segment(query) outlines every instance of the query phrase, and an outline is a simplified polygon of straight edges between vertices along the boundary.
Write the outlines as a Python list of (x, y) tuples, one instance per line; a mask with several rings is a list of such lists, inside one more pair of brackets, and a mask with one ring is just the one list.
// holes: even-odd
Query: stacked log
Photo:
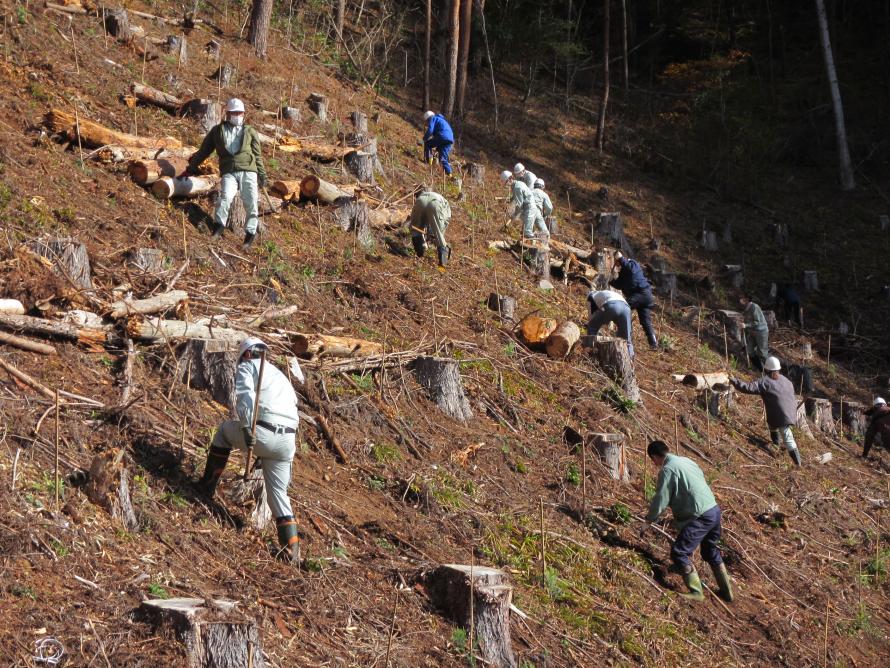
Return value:
[(178, 178), (164, 177), (159, 178), (151, 187), (152, 194), (159, 199), (165, 200), (176, 197), (185, 198), (193, 198), (206, 195), (216, 190), (219, 184), (220, 178), (212, 175), (205, 176), (194, 176)]
[(174, 157), (172, 158), (161, 158), (157, 160), (132, 160), (128, 167), (128, 173), (135, 183), (144, 186), (148, 186), (153, 184), (162, 177), (168, 177), (173, 178), (183, 174), (188, 165), (188, 160), (184, 158)]

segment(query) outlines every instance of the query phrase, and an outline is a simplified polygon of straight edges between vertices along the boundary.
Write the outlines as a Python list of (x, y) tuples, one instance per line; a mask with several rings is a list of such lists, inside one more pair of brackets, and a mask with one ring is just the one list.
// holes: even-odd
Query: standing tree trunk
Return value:
[(248, 35), (248, 41), (254, 48), (256, 55), (260, 58), (265, 59), (267, 50), (268, 40), (268, 36), (273, 5), (273, 0), (253, 0), (250, 19), (250, 25)]
[(460, 0), (450, 0), (449, 11), (449, 33), (447, 55), (446, 88), (443, 103), (443, 113), (447, 118), (453, 115), (456, 93), (456, 86), (458, 63), (460, 20)]
[(423, 111), (430, 110), (430, 70), (431, 48), (432, 18), (432, 0), (426, 0), (425, 29), (423, 66), (424, 68), (423, 91)]
[(598, 116), (596, 138), (596, 142), (597, 148), (600, 153), (603, 151), (605, 142), (605, 128), (606, 114), (610, 88), (609, 58), (610, 46), (610, 0), (604, 0), (603, 5), (604, 9), (603, 24), (603, 92)]
[(457, 93), (456, 114), (461, 119), (465, 112), (465, 97), (468, 74), (468, 63), (470, 46), (472, 15), (473, 11), (472, 0), (461, 0), (461, 10), (459, 30), (459, 47), (457, 81)]
[(335, 42), (338, 53), (341, 49), (343, 45), (343, 36), (345, 12), (345, 0), (337, 0), (337, 5), (335, 23), (336, 37)]
[(626, 0), (621, 0), (622, 20), (622, 54), (624, 85), (625, 93), (629, 92), (629, 74), (628, 51), (627, 15)]
[(847, 140), (842, 102), (836, 70), (833, 57), (827, 20), (825, 11), (824, 0), (815, 0), (821, 42), (834, 113), (836, 130), (836, 140), (838, 145), (840, 178), (842, 190), (849, 191), (855, 189), (855, 184), (852, 165)]

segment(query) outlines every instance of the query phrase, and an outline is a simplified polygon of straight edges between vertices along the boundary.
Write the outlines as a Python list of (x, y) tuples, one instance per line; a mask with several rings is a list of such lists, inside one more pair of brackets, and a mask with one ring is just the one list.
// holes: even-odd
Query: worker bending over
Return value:
[(651, 286), (639, 264), (633, 260), (625, 257), (619, 252), (615, 252), (616, 264), (619, 268), (619, 275), (610, 282), (611, 286), (621, 291), (624, 295), (631, 310), (636, 310), (642, 327), (651, 348), (656, 349), (658, 342), (652, 323), (652, 312), (655, 306)]
[(450, 258), (451, 250), (445, 238), (445, 233), (451, 218), (451, 211), (450, 206), (446, 198), (430, 189), (429, 186), (420, 186), (415, 194), (415, 200), (410, 216), (410, 228), (413, 247), (418, 257), (422, 259), (426, 250), (426, 237), (430, 235), (434, 238), (437, 250), (438, 264), (441, 269), (446, 267)]
[(516, 163), (513, 169), (513, 175), (515, 179), (522, 182), (530, 189), (532, 189), (537, 178), (534, 173), (526, 169), (522, 163)]
[(890, 407), (882, 397), (876, 398), (872, 407), (866, 413), (871, 418), (865, 436), (862, 458), (867, 458), (872, 445), (876, 443), (886, 449), (890, 448)]
[(440, 162), (446, 175), (452, 175), (452, 168), (449, 162), (449, 153), (454, 143), (454, 136), (452, 128), (443, 115), (427, 110), (424, 115), (424, 121), (427, 127), (423, 136), (424, 156), (425, 161), (431, 164), (432, 158), (432, 152), (435, 148), (438, 153)]
[(621, 294), (616, 292), (607, 290), (597, 291), (591, 290), (586, 297), (589, 303), (591, 317), (587, 325), (587, 335), (596, 336), (602, 326), (609, 322), (616, 322), (618, 336), (626, 340), (630, 357), (634, 358), (634, 350), (632, 342), (632, 329), (631, 310), (627, 302)]
[[(289, 379), (269, 361), (264, 361), (261, 387), (259, 387), (261, 359), (268, 346), (259, 339), (251, 336), (240, 343), (238, 364), (235, 374), (235, 409), (238, 419), (223, 421), (215, 433), (208, 456), (204, 475), (197, 485), (206, 494), (212, 498), (233, 447), (246, 451), (252, 448), (261, 464), (268, 504), (276, 521), (280, 554), (294, 563), (300, 563), (300, 551), (296, 523), (288, 496), (288, 488), (299, 420), (296, 395)], [(257, 393), (259, 398), (255, 437), (251, 429)]]
[(532, 238), (535, 229), (541, 230), (545, 236), (549, 236), (543, 217), (535, 202), (533, 192), (523, 181), (517, 180), (511, 172), (505, 170), (501, 174), (501, 181), (510, 186), (510, 197), (509, 202), (513, 208), (511, 215), (513, 219), (518, 219), (522, 226), (522, 238)]

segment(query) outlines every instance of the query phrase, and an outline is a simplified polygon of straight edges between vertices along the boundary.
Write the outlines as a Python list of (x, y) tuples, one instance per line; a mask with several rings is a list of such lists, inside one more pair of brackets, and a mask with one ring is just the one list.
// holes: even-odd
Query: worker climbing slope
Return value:
[[(240, 344), (238, 362), (235, 374), (235, 409), (238, 419), (224, 421), (215, 433), (208, 456), (204, 474), (198, 484), (200, 490), (212, 498), (233, 448), (249, 451), (254, 450), (262, 468), (268, 504), (276, 521), (280, 554), (295, 563), (300, 561), (299, 539), (288, 493), (292, 462), (295, 452), (295, 440), (299, 419), (296, 394), (288, 378), (270, 362), (265, 360), (267, 345), (257, 338), (249, 337)], [(254, 412), (256, 405), (257, 411), (254, 431)]]
[(544, 229), (549, 232), (546, 227), (546, 220), (553, 212), (553, 204), (548, 194), (545, 190), (545, 182), (541, 179), (536, 179), (532, 190), (532, 194), (535, 204), (542, 216), (542, 219), (545, 223)]
[(518, 219), (522, 226), (522, 238), (532, 238), (535, 229), (541, 231), (543, 235), (550, 236), (540, 211), (537, 206), (531, 189), (523, 182), (516, 179), (510, 171), (505, 170), (501, 174), (501, 181), (510, 186), (510, 197), (508, 202), (512, 207), (511, 219)]
[(450, 258), (451, 250), (445, 238), (445, 234), (451, 218), (451, 208), (445, 197), (431, 190), (429, 186), (419, 186), (415, 194), (415, 201), (410, 216), (410, 228), (413, 247), (418, 258), (422, 258), (426, 250), (426, 237), (430, 236), (434, 239), (437, 250), (438, 266), (444, 270)]
[(867, 458), (874, 443), (886, 449), (890, 448), (890, 407), (883, 398), (877, 397), (874, 402), (873, 406), (866, 412), (870, 419), (868, 427), (865, 436), (862, 457)]
[(750, 294), (742, 292), (739, 297), (739, 301), (743, 309), (743, 324), (747, 353), (754, 368), (758, 370), (764, 370), (763, 366), (768, 354), (768, 344), (769, 332), (767, 322), (760, 306), (754, 302)]
[(204, 138), (198, 151), (191, 156), (185, 174), (190, 175), (198, 173), (199, 166), (213, 153), (217, 152), (221, 177), (219, 194), (214, 215), (213, 240), (220, 239), (227, 225), (230, 208), (235, 196), (240, 192), (246, 213), (244, 246), (245, 250), (251, 246), (257, 234), (259, 190), (265, 186), (266, 176), (258, 133), (252, 126), (245, 124), (245, 108), (241, 99), (233, 98), (226, 103), (226, 119), (211, 129)]
[(619, 252), (615, 252), (616, 266), (620, 268), (618, 276), (610, 282), (610, 285), (623, 293), (631, 310), (636, 310), (642, 327), (651, 348), (657, 348), (658, 342), (652, 322), (652, 314), (655, 304), (650, 283), (646, 278), (640, 265), (634, 260), (625, 257)]
[(443, 115), (427, 110), (424, 115), (424, 120), (426, 127), (423, 137), (424, 156), (425, 162), (431, 162), (433, 149), (437, 151), (442, 168), (447, 175), (452, 175), (452, 168), (449, 162), (449, 153), (454, 143), (454, 136), (452, 128)]

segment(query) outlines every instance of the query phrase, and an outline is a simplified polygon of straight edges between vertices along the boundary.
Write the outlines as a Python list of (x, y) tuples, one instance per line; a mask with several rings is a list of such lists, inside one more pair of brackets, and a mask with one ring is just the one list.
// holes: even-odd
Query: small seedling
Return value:
[(152, 595), (158, 598), (163, 599), (168, 599), (170, 596), (166, 589), (160, 585), (156, 583), (150, 583), (148, 586), (148, 592)]
[(566, 470), (565, 477), (566, 482), (575, 486), (579, 486), (581, 482), (581, 478), (580, 471), (576, 463), (570, 463)]

